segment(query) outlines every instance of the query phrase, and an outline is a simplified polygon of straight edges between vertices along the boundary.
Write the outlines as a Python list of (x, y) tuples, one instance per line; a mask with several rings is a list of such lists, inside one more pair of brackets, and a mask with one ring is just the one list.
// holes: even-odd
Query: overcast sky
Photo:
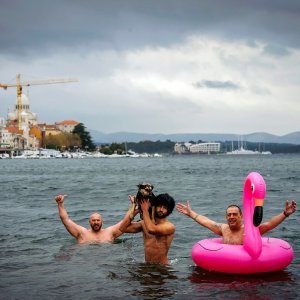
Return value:
[[(16, 75), (20, 72), (22, 80), (27, 81), (68, 78), (78, 78), (80, 82), (37, 86), (23, 89), (30, 99), (30, 110), (38, 114), (38, 121), (50, 123), (70, 119), (84, 123), (87, 128), (107, 133), (121, 131), (152, 133), (225, 133), (244, 134), (261, 131), (282, 135), (300, 130), (300, 0), (254, 0), (248, 1), (224, 0), (80, 0), (1, 0), (0, 11), (0, 83), (16, 84)], [(13, 111), (16, 97), (16, 88), (0, 89), (0, 116), (6, 117), (8, 110)]]

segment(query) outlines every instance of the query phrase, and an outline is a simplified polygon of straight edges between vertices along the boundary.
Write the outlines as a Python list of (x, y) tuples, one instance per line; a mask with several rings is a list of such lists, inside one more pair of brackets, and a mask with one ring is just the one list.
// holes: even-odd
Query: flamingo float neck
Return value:
[(262, 218), (262, 207), (266, 192), (266, 185), (264, 179), (259, 173), (253, 172), (246, 177), (244, 186), (243, 199), (243, 205), (244, 227), (244, 240), (243, 244), (245, 249), (252, 258), (255, 259), (259, 257), (262, 251), (262, 241), (260, 232), (258, 227), (261, 222)]

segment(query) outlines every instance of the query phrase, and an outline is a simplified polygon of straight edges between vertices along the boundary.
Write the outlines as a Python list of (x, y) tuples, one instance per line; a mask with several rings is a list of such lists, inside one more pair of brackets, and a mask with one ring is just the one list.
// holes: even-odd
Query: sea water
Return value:
[(128, 195), (137, 193), (137, 184), (143, 181), (153, 183), (155, 194), (168, 193), (178, 202), (190, 201), (192, 209), (220, 223), (225, 222), (225, 208), (232, 203), (241, 204), (244, 179), (252, 170), (261, 173), (267, 183), (267, 193), (264, 205), (264, 221), (283, 211), (286, 199), (296, 199), (300, 204), (300, 155), (241, 156), (211, 155), (201, 156), (165, 156), (161, 158), (70, 159), (0, 160), (0, 299), (205, 299), (300, 299), (299, 210), (266, 235), (287, 240), (294, 248), (295, 256), (293, 261), (286, 269), (268, 274), (240, 275), (221, 274), (207, 271), (195, 266), (190, 256), (191, 248), (197, 241), (215, 235), (175, 210), (168, 219), (176, 225), (176, 233), (169, 252), (170, 265), (166, 266), (144, 264), (144, 258), (142, 234), (124, 234), (112, 244), (104, 244), (78, 245), (61, 223), (54, 197), (58, 194), (67, 194), (65, 205), (71, 219), (82, 226), (89, 227), (88, 220), (90, 212), (99, 211), (104, 219), (104, 227), (112, 225), (121, 220), (129, 206)]

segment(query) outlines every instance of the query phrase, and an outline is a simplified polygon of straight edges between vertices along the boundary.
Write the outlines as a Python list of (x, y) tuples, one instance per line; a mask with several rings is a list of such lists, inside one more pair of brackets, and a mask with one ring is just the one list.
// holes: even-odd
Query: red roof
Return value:
[(22, 134), (23, 132), (23, 130), (19, 130), (17, 127), (13, 127), (12, 126), (4, 128), (9, 132), (11, 133)]
[(75, 125), (75, 126), (79, 124), (79, 122), (72, 120), (63, 120), (65, 121), (57, 122), (55, 123), (58, 125)]

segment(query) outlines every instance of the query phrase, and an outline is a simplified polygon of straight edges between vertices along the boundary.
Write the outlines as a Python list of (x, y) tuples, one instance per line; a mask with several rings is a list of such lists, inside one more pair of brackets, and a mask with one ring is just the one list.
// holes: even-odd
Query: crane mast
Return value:
[(74, 82), (78, 82), (78, 79), (74, 78), (60, 79), (42, 80), (38, 80), (29, 82), (21, 82), (21, 74), (17, 74), (16, 79), (16, 84), (1, 84), (0, 82), (0, 88), (6, 89), (12, 87), (16, 87), (17, 89), (17, 102), (16, 107), (18, 122), (18, 126), (21, 131), (22, 127), (22, 108), (23, 110), (22, 103), (22, 87), (24, 86), (41, 85), (48, 84), (67, 83)]

